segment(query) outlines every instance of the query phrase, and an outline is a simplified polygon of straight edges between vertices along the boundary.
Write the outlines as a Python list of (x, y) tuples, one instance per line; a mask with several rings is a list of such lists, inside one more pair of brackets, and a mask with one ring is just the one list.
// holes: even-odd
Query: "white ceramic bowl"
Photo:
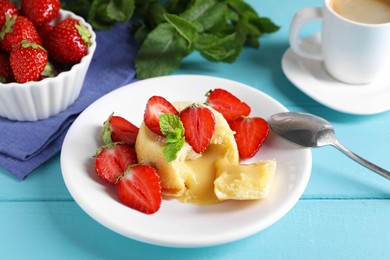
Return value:
[(29, 82), (21, 84), (17, 83), (8, 83), (4, 84), (0, 83), (0, 116), (13, 120), (22, 121), (34, 121), (48, 118), (61, 112), (74, 103), (79, 96), (83, 83), (93, 55), (96, 48), (96, 36), (90, 25), (81, 17), (76, 15), (70, 11), (60, 10), (59, 15), (50, 23), (56, 24), (67, 18), (75, 18), (81, 21), (90, 32), (92, 45), (89, 48), (87, 55), (83, 57), (80, 63), (73, 65), (70, 70), (59, 73), (56, 77), (44, 79), (40, 81)]

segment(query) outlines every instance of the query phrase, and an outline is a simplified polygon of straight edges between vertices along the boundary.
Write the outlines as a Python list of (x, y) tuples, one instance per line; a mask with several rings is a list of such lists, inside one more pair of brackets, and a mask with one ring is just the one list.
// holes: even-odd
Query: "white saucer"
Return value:
[[(363, 85), (349, 85), (338, 81), (329, 75), (326, 71), (322, 62), (306, 59), (296, 55), (290, 47), (285, 53), (282, 60), (282, 68), (286, 76), (293, 84), (310, 97), (328, 107), (341, 112), (352, 114), (366, 115), (380, 113), (390, 110), (390, 73), (369, 84)], [(303, 40), (304, 47), (312, 50), (320, 48), (321, 41), (319, 32)]]

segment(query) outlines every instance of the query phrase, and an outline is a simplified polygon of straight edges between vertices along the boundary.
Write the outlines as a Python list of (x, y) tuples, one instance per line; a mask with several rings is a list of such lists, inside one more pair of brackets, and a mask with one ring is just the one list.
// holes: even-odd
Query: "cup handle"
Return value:
[(318, 20), (322, 19), (322, 7), (310, 7), (302, 9), (296, 13), (291, 23), (289, 39), (290, 45), (293, 51), (300, 56), (310, 59), (317, 60), (323, 60), (321, 51), (314, 51), (310, 52), (302, 46), (302, 41), (300, 38), (299, 34), (303, 26), (308, 23)]

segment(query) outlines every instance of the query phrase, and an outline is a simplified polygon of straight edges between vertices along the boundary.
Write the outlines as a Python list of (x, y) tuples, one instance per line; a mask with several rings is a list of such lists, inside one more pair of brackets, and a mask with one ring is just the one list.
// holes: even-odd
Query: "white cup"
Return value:
[[(290, 35), (289, 39), (292, 50), (298, 55), (305, 58), (316, 60), (323, 61), (326, 69), (331, 76), (338, 80), (348, 84), (366, 84), (372, 82), (384, 73), (390, 73), (390, 23), (384, 23), (372, 24), (356, 22), (345, 18), (336, 13), (332, 8), (330, 4), (332, 0), (324, 0), (323, 7), (319, 7), (305, 8), (297, 12), (292, 21), (290, 29)], [(321, 41), (321, 50), (317, 53), (310, 53), (302, 47), (302, 42), (299, 35), (303, 25), (317, 20), (322, 20)]]

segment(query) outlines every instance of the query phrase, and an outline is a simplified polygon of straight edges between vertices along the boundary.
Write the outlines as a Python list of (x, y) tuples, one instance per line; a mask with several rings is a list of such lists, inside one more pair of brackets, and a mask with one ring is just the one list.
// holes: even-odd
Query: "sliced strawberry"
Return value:
[(117, 183), (117, 191), (119, 200), (124, 204), (134, 209), (147, 214), (152, 214), (158, 211), (161, 205), (162, 200), (160, 179), (159, 176), (154, 168), (146, 165), (136, 165), (136, 166), (129, 168), (119, 179)]
[(147, 127), (152, 131), (157, 134), (162, 135), (160, 128), (159, 119), (161, 114), (173, 114), (178, 115), (179, 113), (175, 107), (168, 101), (164, 98), (160, 96), (152, 96), (148, 101), (146, 105), (146, 107), (144, 115), (144, 121)]
[(95, 171), (102, 179), (110, 183), (114, 183), (117, 179), (129, 166), (137, 163), (137, 159), (135, 151), (130, 145), (124, 144), (113, 143), (105, 146), (98, 150), (94, 165)]
[(268, 135), (269, 131), (269, 127), (267, 121), (261, 118), (257, 117), (240, 117), (231, 122), (230, 125), (231, 129), (236, 132), (234, 136), (238, 147), (239, 154), (241, 158), (250, 158), (254, 156), (258, 151)]
[(241, 116), (247, 116), (251, 113), (251, 108), (244, 102), (229, 92), (223, 89), (217, 89), (212, 90), (207, 93), (207, 99), (206, 104), (207, 104), (222, 114), (227, 121), (230, 122), (237, 118)]
[(194, 104), (181, 111), (179, 117), (183, 124), (185, 131), (185, 140), (188, 142), (195, 152), (200, 153), (204, 152), (208, 146), (213, 135), (215, 127), (215, 118), (212, 112), (207, 108)]
[(121, 142), (126, 143), (130, 145), (134, 145), (138, 134), (139, 128), (124, 118), (119, 116), (115, 116), (111, 115), (104, 124), (102, 132), (102, 138), (104, 143), (108, 144), (112, 142)]

